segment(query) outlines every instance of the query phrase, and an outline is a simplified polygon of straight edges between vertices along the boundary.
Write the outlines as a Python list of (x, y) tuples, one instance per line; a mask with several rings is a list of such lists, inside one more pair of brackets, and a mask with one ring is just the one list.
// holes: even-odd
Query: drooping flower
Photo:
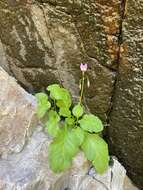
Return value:
[(83, 72), (86, 72), (87, 70), (87, 64), (82, 64), (81, 62), (80, 66), (80, 70)]

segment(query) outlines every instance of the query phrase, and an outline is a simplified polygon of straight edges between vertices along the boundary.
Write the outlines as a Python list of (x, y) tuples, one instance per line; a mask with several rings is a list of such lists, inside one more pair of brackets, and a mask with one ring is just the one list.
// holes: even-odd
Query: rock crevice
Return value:
[[(50, 83), (59, 83), (70, 90), (75, 102), (77, 102), (79, 93), (79, 82), (81, 74), (79, 68), (80, 63), (88, 63), (88, 73), (91, 83), (90, 87), (85, 89), (85, 103), (91, 112), (98, 115), (109, 127), (107, 128), (110, 141), (110, 146), (112, 150), (126, 166), (130, 174), (141, 187), (142, 175), (142, 149), (140, 148), (142, 144), (142, 110), (142, 100), (143, 82), (142, 77), (143, 73), (142, 62), (143, 58), (142, 45), (142, 31), (143, 15), (142, 10), (143, 6), (141, 0), (113, 0), (109, 1), (105, 0), (98, 0), (94, 1), (90, 0), (80, 0), (76, 1), (66, 0), (22, 0), (18, 1), (14, 0), (1, 0), (0, 5), (0, 65), (7, 71), (16, 78), (19, 83), (28, 91), (32, 93), (44, 90)], [(135, 154), (133, 157), (131, 149), (134, 149)], [(138, 155), (138, 160), (134, 160)], [(134, 141), (134, 146), (131, 145)], [(133, 168), (132, 163), (135, 163)]]

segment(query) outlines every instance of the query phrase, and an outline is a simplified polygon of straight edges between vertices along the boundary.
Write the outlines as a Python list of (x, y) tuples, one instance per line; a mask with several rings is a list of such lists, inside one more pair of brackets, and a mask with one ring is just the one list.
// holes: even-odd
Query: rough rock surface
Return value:
[[(126, 175), (124, 182), (124, 190), (139, 190), (135, 185), (134, 186), (132, 182)], [(140, 188), (140, 190), (141, 190), (141, 189)]]
[(51, 83), (58, 82), (62, 83), (67, 88), (68, 88), (76, 99), (78, 95), (79, 81), (80, 76), (79, 65), (81, 62), (89, 64), (89, 76), (91, 83), (91, 85), (86, 96), (86, 101), (92, 112), (96, 113), (106, 119), (106, 114), (110, 108), (110, 104), (116, 72), (118, 53), (118, 41), (120, 17), (120, 0), (104, 1), (87, 1), (51, 0), (32, 0), (22, 0), (18, 1), (14, 0), (2, 0), (0, 3), (0, 39), (2, 43), (1, 51), (7, 60), (0, 62), (0, 65), (7, 67), (3, 63), (7, 61), (8, 68), (10, 73), (13, 74), (18, 81), (31, 92), (39, 90)]
[(138, 184), (141, 189), (143, 188), (143, 10), (143, 2), (139, 0), (131, 0), (127, 1), (126, 8), (126, 16), (124, 20), (123, 25), (122, 33), (123, 41), (121, 57), (121, 61), (119, 66), (119, 70), (118, 79), (116, 85), (116, 90), (114, 96), (113, 105), (113, 109), (111, 113), (110, 120), (109, 135), (110, 139), (110, 143), (112, 150), (120, 159), (126, 168), (130, 177)]
[(55, 174), (49, 169), (48, 160), (48, 156), (47, 152), (48, 146), (51, 140), (46, 134), (45, 135), (39, 126), (33, 134), (27, 145), (24, 147), (23, 151), (17, 154), (9, 155), (7, 159), (0, 159), (0, 189), (3, 190), (65, 190), (66, 188), (72, 190), (108, 190), (137, 190), (126, 178), (126, 172), (125, 170), (118, 161), (114, 159), (114, 163), (113, 167), (110, 167), (107, 172), (103, 175), (98, 175), (93, 168), (91, 170), (89, 163), (85, 159), (83, 154), (79, 153), (74, 159), (72, 168), (68, 171), (64, 173), (59, 174)]
[(68, 186), (68, 181), (65, 180), (69, 179), (73, 175), (82, 176), (86, 174), (90, 166), (90, 165), (85, 159), (83, 155), (84, 154), (78, 154), (73, 162), (73, 166), (72, 166), (71, 170), (65, 173), (58, 174), (54, 174), (49, 168), (48, 161), (48, 153), (47, 155), (48, 146), (51, 141), (51, 140), (47, 135), (42, 132), (41, 127), (37, 127), (37, 128), (30, 139), (27, 144), (24, 148), (20, 153), (14, 154), (8, 156), (7, 159), (0, 159), (0, 190), (46, 190), (55, 189), (56, 185), (55, 186), (56, 181), (59, 181), (61, 187), (65, 186), (64, 185), (62, 179), (63, 177), (66, 182)]
[[(143, 173), (143, 166), (142, 161), (143, 153), (142, 149), (143, 123), (143, 114), (142, 97), (143, 85), (142, 74), (143, 66), (142, 62), (143, 58), (142, 38), (143, 12), (142, 14), (143, 5), (142, 0), (101, 0), (21, 0), (0, 0), (0, 65), (18, 80), (21, 85), (31, 92), (38, 91), (50, 84), (56, 82), (60, 83), (70, 90), (75, 100), (77, 99), (80, 74), (79, 69), (80, 62), (88, 63), (89, 69), (89, 77), (91, 82), (91, 86), (86, 93), (86, 103), (92, 112), (98, 114), (105, 121), (111, 109), (112, 99), (113, 101), (112, 112), (111, 112), (109, 133), (112, 150), (120, 159), (128, 169), (129, 174), (142, 189)], [(13, 140), (11, 145), (8, 140), (10, 136), (0, 142), (0, 155), (12, 152), (19, 152), (25, 143), (24, 137), (26, 133), (25, 128), (21, 128), (18, 147)], [(124, 42), (120, 47), (120, 38)], [(116, 77), (118, 74), (118, 79), (115, 88)], [(7, 125), (2, 134), (9, 128)]]
[[(12, 147), (16, 147), (21, 145), (21, 141), (25, 141), (25, 143), (19, 151), (8, 154), (6, 158), (4, 156), (0, 158), (0, 190), (64, 190), (67, 188), (71, 190), (102, 190), (106, 189), (115, 190), (121, 190), (123, 189), (126, 172), (125, 170), (118, 161), (114, 159), (114, 164), (108, 170), (105, 174), (101, 176), (96, 174), (93, 168), (91, 169), (90, 163), (85, 159), (84, 154), (79, 152), (73, 161), (73, 165), (67, 172), (59, 174), (55, 174), (49, 169), (48, 160), (48, 146), (51, 141), (50, 137), (42, 131), (42, 127), (35, 124), (34, 133), (31, 129), (31, 136), (25, 136), (26, 130), (29, 131), (30, 123), (33, 123), (33, 116), (35, 112), (35, 100), (33, 96), (27, 93), (17, 84), (15, 80), (11, 77), (2, 69), (0, 69), (0, 76), (1, 92), (5, 90), (6, 94), (3, 98), (3, 93), (0, 93), (1, 105), (10, 106), (2, 109), (0, 115), (1, 121), (5, 120), (4, 121), (2, 126), (9, 127), (9, 131), (1, 130), (1, 135), (3, 139), (9, 141), (8, 137), (11, 137), (11, 143), (16, 142)], [(27, 107), (27, 105), (34, 105), (28, 109), (22, 109)], [(7, 96), (7, 91), (9, 92), (11, 96)], [(21, 127), (23, 127), (23, 131), (21, 131)], [(2, 146), (5, 147), (5, 144)], [(15, 92), (14, 94), (11, 92)]]
[(36, 105), (35, 98), (31, 95), (26, 92), (18, 85), (17, 84), (16, 80), (8, 75), (1, 67), (0, 70), (0, 156), (6, 156), (11, 153), (16, 152), (20, 152), (25, 144), (28, 138), (31, 133), (32, 129), (36, 123), (35, 110)]
[(63, 190), (67, 189), (74, 190), (119, 190), (137, 190), (131, 183), (130, 181), (127, 181), (126, 172), (125, 170), (118, 161), (114, 159), (114, 163), (112, 167), (109, 167), (108, 171), (103, 175), (98, 175), (93, 168), (91, 170), (89, 163), (85, 159), (83, 154), (79, 153), (75, 158), (73, 162), (73, 165), (71, 169), (64, 173), (59, 174), (55, 174), (49, 169), (48, 160), (48, 156), (47, 152), (48, 146), (51, 140), (46, 134), (44, 134), (41, 127), (37, 127), (31, 138), (28, 142), (28, 144), (24, 147), (23, 151), (17, 154), (9, 155), (7, 159), (0, 159), (0, 189), (3, 190)]

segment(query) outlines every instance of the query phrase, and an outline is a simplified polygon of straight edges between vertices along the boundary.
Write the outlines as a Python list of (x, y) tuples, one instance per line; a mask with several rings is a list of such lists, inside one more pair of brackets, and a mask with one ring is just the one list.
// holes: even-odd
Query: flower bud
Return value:
[(86, 72), (87, 70), (87, 64), (82, 64), (81, 62), (80, 66), (80, 70), (83, 72)]

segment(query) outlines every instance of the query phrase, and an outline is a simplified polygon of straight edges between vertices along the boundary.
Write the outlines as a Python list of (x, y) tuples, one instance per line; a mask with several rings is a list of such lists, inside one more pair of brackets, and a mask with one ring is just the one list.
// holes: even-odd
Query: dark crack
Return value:
[(127, 0), (122, 0), (121, 5), (121, 16), (119, 32), (118, 41), (118, 47), (119, 47), (118, 51), (117, 66), (117, 72), (115, 80), (113, 85), (113, 89), (111, 98), (111, 102), (110, 107), (107, 112), (107, 126), (109, 126), (110, 118), (111, 113), (113, 109), (113, 104), (116, 90), (117, 86), (117, 84), (116, 86), (118, 80), (119, 74), (119, 67), (122, 55), (121, 54), (123, 42), (123, 23), (126, 16), (127, 8)]

